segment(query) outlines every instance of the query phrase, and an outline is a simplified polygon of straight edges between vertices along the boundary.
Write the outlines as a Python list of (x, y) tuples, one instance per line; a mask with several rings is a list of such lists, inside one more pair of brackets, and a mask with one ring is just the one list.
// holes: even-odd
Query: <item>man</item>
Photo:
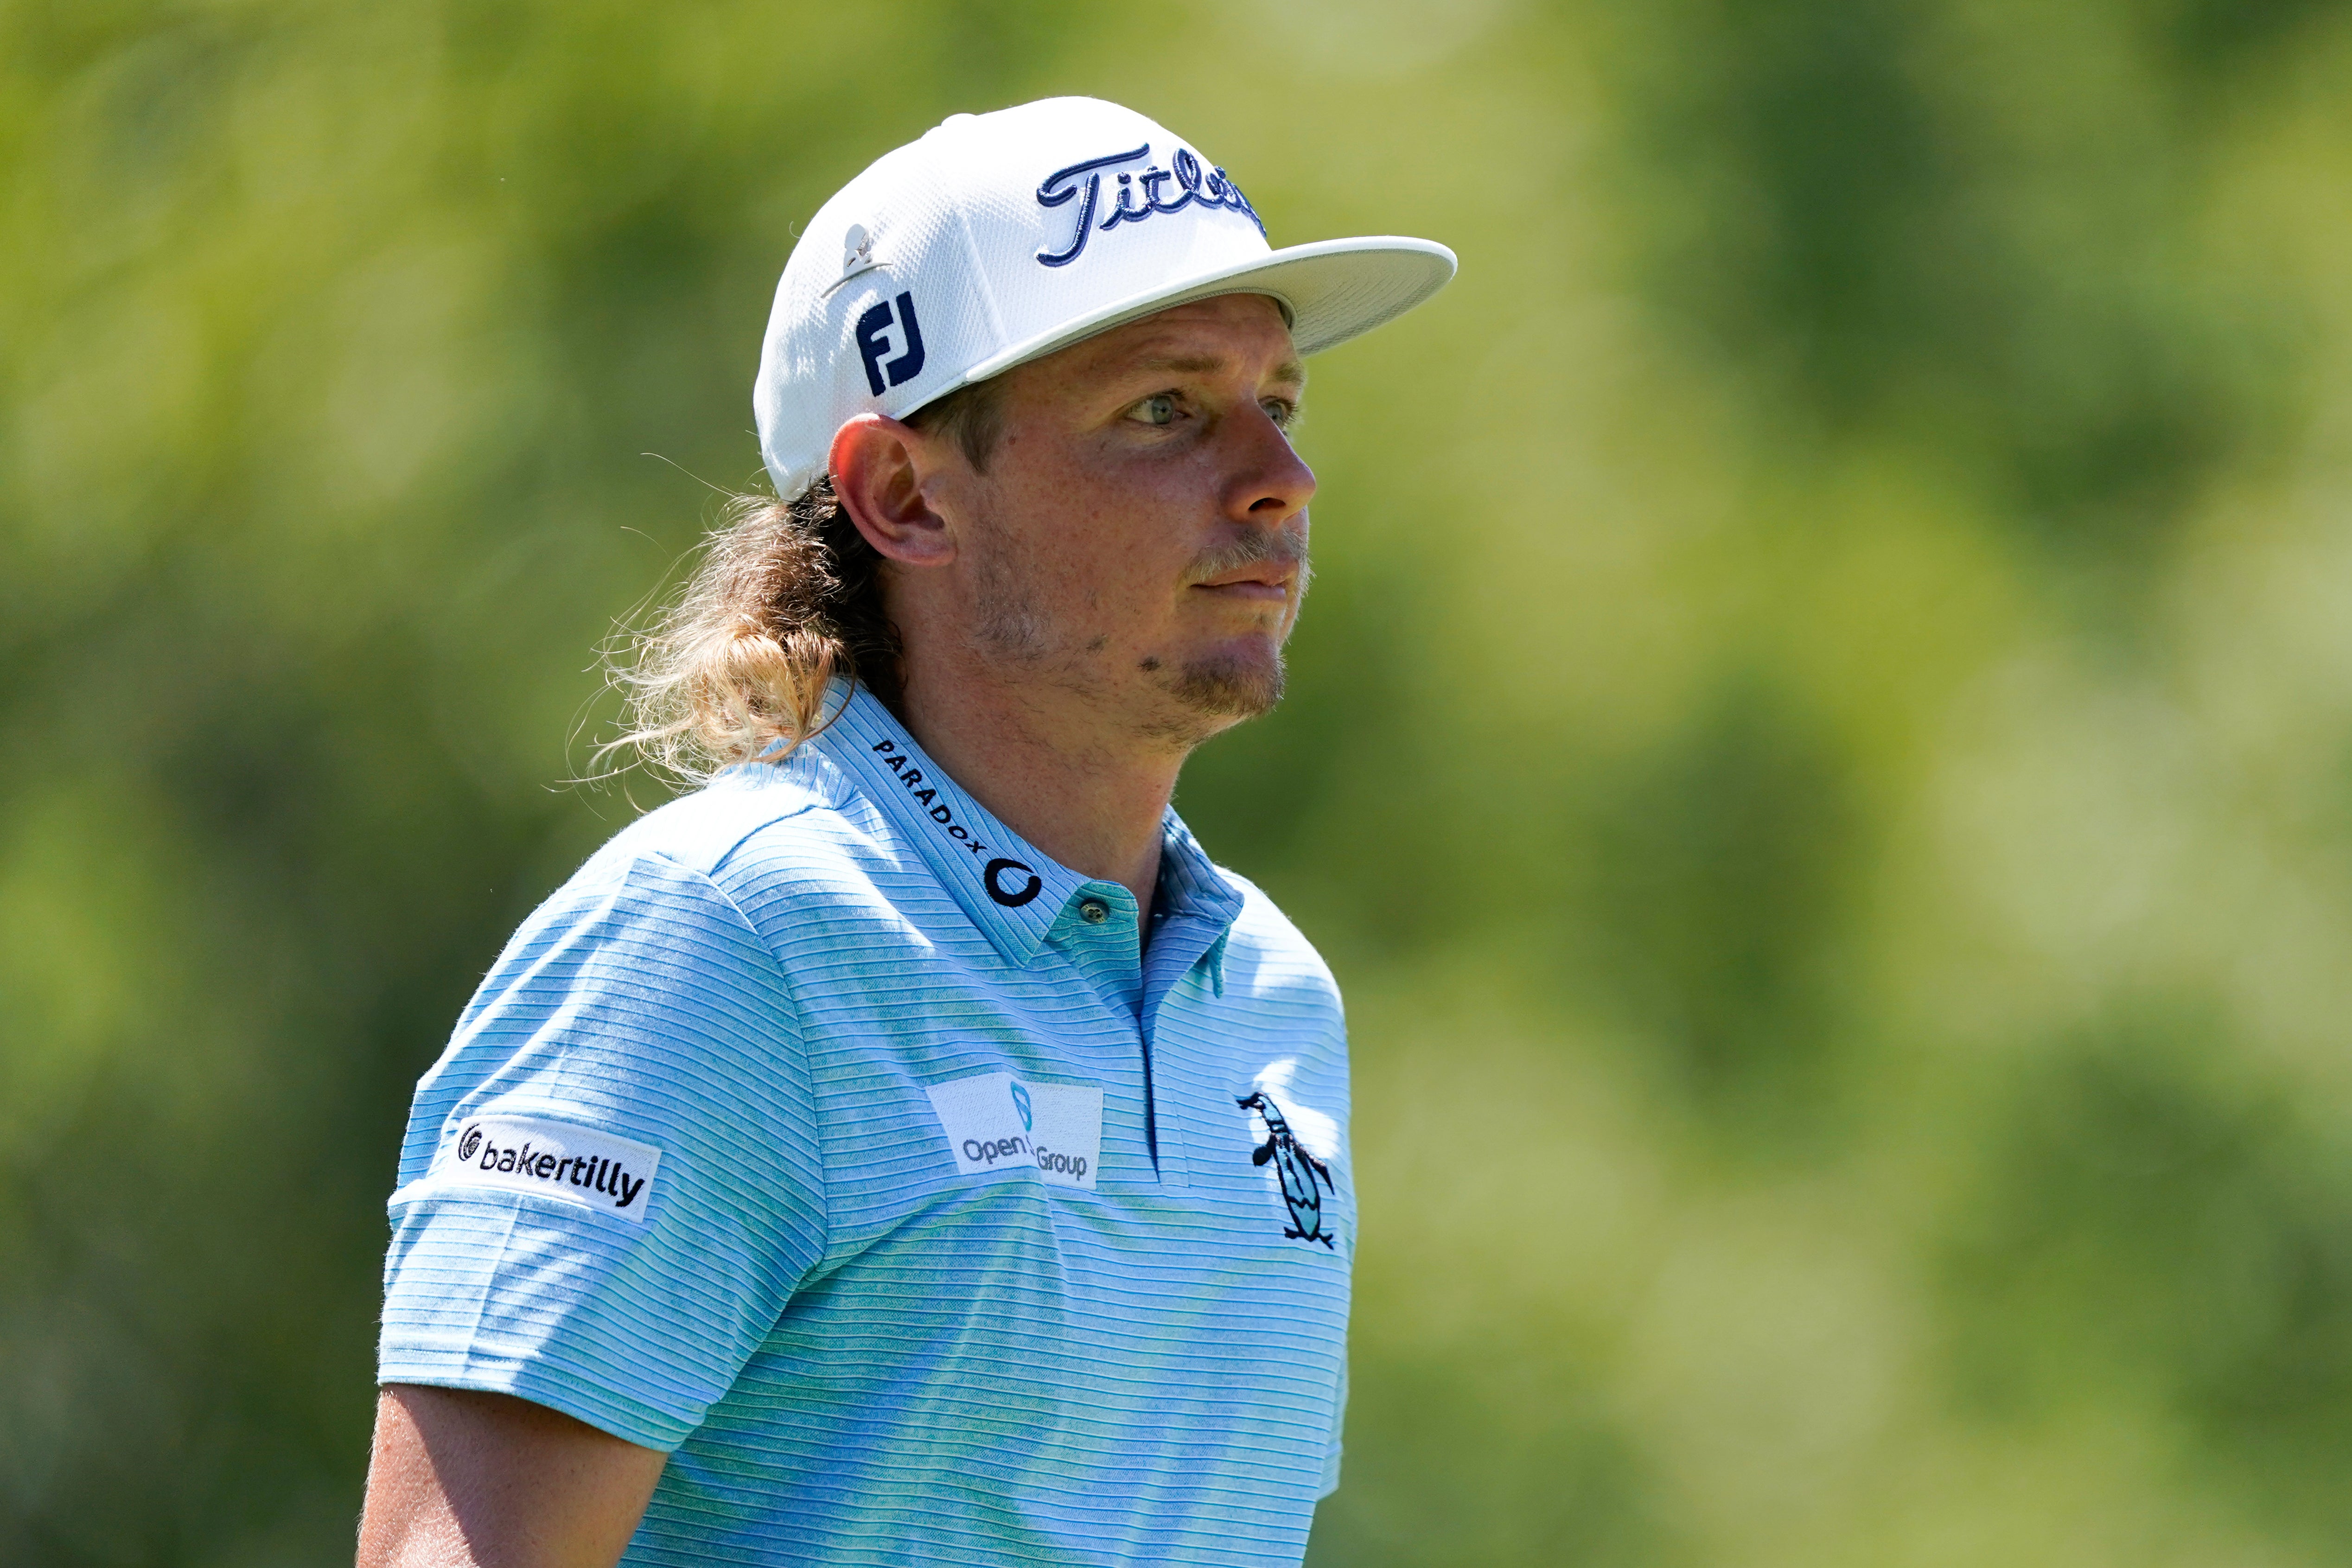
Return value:
[(1065, 99), (950, 121), (860, 174), (813, 219), (782, 275), (755, 393), (763, 453), (780, 495), (724, 531), (633, 673), (640, 742), (660, 759), (717, 765), (708, 785), (626, 828), (523, 925), (418, 1089), (395, 1194), (362, 1563), (1294, 1564), (1317, 1500), (1336, 1482), (1354, 1206), (1347, 1157), (1345, 1031), (1328, 971), (1262, 893), (1210, 863), (1169, 806), (1182, 760), (1205, 738), (1274, 704), (1305, 580), (1309, 474), (1286, 437), (1304, 387), (1298, 359), (1408, 310), (1451, 277), (1452, 253), (1423, 240), (1354, 239), (1274, 251), (1236, 183), (1161, 127), (1113, 104)]

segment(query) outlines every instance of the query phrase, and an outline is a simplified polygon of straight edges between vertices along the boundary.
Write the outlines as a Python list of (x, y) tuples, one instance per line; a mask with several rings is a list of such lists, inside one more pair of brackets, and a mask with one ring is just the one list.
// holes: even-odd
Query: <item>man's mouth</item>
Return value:
[(1193, 585), (1228, 598), (1280, 602), (1288, 598), (1297, 568), (1286, 563), (1261, 562), (1219, 573)]
[(1192, 587), (1231, 603), (1285, 606), (1303, 596), (1308, 578), (1307, 543), (1302, 530), (1244, 536), (1224, 548), (1204, 553), (1193, 560)]

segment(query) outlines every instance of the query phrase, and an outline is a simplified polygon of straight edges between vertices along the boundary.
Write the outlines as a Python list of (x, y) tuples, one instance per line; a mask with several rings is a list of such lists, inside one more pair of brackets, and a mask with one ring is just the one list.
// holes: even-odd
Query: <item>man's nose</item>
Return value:
[(1285, 432), (1263, 408), (1253, 407), (1246, 418), (1228, 423), (1241, 427), (1233, 433), (1237, 445), (1233, 479), (1227, 489), (1225, 510), (1234, 521), (1263, 528), (1280, 527), (1305, 510), (1316, 489), (1316, 477), (1293, 447)]

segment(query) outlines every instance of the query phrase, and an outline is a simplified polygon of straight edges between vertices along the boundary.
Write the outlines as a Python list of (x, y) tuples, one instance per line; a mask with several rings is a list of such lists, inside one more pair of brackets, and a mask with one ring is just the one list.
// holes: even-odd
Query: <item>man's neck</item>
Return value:
[(1060, 690), (1018, 690), (990, 682), (926, 680), (910, 679), (901, 697), (901, 718), (917, 742), (967, 793), (1014, 832), (1061, 864), (1089, 877), (1118, 882), (1134, 893), (1147, 931), (1160, 868), (1163, 822), (1184, 756), (1184, 751), (1128, 734), (1066, 709), (1074, 706)]

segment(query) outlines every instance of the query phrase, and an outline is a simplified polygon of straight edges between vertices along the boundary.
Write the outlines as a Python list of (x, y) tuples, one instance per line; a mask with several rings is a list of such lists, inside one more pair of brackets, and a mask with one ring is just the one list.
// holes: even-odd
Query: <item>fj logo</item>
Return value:
[[(854, 333), (872, 395), (880, 396), (887, 386), (898, 386), (921, 372), (927, 355), (911, 293), (901, 291), (896, 297), (896, 319), (889, 301), (877, 302), (859, 318)], [(900, 335), (900, 353), (885, 363), (893, 344), (883, 335), (895, 326)]]

